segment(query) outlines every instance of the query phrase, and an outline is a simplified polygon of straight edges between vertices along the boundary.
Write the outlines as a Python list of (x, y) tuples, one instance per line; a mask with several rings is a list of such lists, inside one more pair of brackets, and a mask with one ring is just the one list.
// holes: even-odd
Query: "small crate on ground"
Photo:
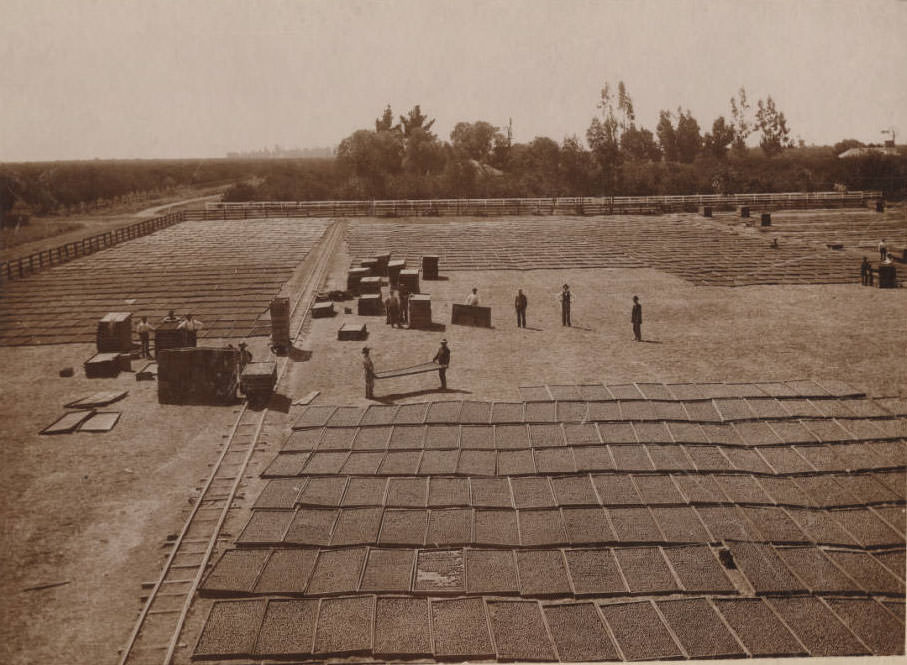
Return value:
[(365, 340), (367, 336), (367, 329), (366, 324), (347, 323), (342, 325), (338, 331), (338, 340), (343, 341), (352, 341)]

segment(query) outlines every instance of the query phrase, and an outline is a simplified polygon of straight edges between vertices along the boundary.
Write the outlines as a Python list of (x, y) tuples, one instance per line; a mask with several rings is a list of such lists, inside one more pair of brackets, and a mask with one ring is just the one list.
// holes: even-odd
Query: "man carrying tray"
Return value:
[(442, 339), (440, 343), (441, 345), (433, 359), (433, 362), (439, 365), (438, 371), (441, 383), (441, 390), (447, 390), (446, 377), (446, 370), (450, 362), (450, 351), (447, 345), (447, 339)]

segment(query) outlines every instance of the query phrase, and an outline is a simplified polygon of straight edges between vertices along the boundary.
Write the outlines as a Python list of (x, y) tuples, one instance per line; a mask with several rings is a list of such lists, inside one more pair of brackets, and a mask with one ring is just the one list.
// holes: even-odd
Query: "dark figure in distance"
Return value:
[(518, 327), (526, 328), (526, 312), (528, 301), (526, 296), (521, 289), (519, 289), (514, 301), (517, 319), (517, 323)]
[(363, 347), (362, 352), (363, 355), (362, 362), (364, 370), (365, 380), (365, 395), (367, 399), (373, 399), (373, 394), (375, 375), (375, 370), (374, 365), (369, 355), (369, 347)]
[(562, 292), (558, 295), (561, 303), (562, 315), (562, 326), (572, 326), (571, 319), (571, 305), (573, 298), (568, 284), (564, 284), (562, 288)]
[(868, 258), (864, 256), (861, 266), (861, 284), (864, 286), (872, 284), (872, 269), (871, 264), (868, 260)]
[(446, 379), (446, 371), (450, 361), (450, 351), (447, 345), (447, 340), (442, 338), (441, 345), (433, 359), (433, 361), (439, 365), (439, 374), (442, 390), (446, 390), (447, 386)]
[(240, 369), (242, 370), (248, 364), (252, 361), (252, 353), (248, 349), (247, 345), (244, 341), (239, 344), (239, 355)]
[(887, 246), (884, 239), (882, 239), (879, 244), (880, 261), (884, 262), (887, 258)]
[(642, 308), (641, 304), (639, 302), (638, 296), (634, 296), (633, 299), (634, 304), (632, 310), (631, 318), (635, 341), (641, 341)]

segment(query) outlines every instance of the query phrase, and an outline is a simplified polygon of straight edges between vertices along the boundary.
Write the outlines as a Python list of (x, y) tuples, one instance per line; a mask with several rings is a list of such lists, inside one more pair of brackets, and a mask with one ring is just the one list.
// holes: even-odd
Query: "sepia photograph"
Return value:
[(596, 662), (906, 663), (907, 451), (907, 0), (0, 0), (0, 664), (211, 665)]

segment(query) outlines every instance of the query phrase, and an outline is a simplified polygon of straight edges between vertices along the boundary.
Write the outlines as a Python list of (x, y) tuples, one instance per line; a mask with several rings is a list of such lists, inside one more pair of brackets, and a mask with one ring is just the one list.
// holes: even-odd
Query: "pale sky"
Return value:
[(907, 6), (903, 0), (648, 0), (546, 1), (388, 0), (381, 2), (271, 0), (0, 0), (0, 161), (123, 158), (222, 157), (229, 151), (260, 149), (265, 146), (314, 147), (334, 145), (358, 128), (370, 128), (388, 102), (398, 116), (416, 104), (437, 121), (434, 130), (446, 141), (455, 122), (484, 120), (503, 127), (512, 117), (515, 139), (585, 137), (603, 82), (624, 80), (635, 105), (639, 123), (654, 131), (660, 109), (689, 108), (705, 132), (719, 114), (729, 117), (729, 99), (744, 85), (751, 103), (770, 94), (786, 116), (793, 135), (809, 143), (830, 144), (845, 138), (882, 142), (880, 130), (895, 127), (899, 143), (907, 142)]

